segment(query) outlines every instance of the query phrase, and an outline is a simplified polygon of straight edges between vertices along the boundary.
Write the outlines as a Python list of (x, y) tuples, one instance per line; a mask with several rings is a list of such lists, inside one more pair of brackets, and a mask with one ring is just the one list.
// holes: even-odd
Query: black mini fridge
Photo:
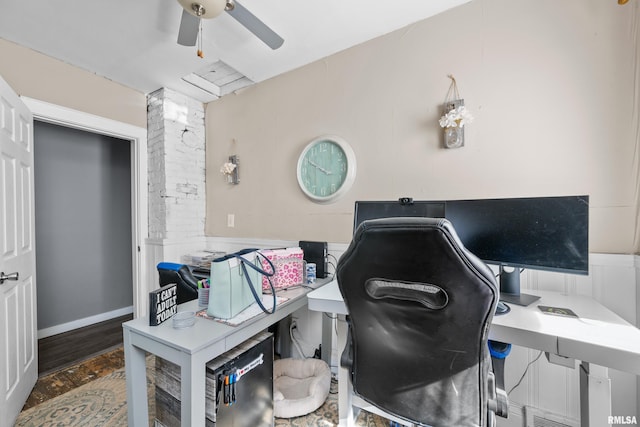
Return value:
[(207, 377), (212, 376), (216, 383), (214, 426), (219, 427), (270, 427), (274, 426), (273, 403), (273, 334), (265, 333), (246, 341), (237, 348), (207, 364)]
[[(274, 342), (272, 333), (263, 332), (242, 343), (226, 353), (216, 358), (207, 364), (206, 393), (206, 427), (274, 427), (273, 404), (273, 374)], [(157, 358), (156, 363), (156, 416), (155, 425), (161, 427), (180, 427), (180, 410), (179, 367), (169, 362)]]

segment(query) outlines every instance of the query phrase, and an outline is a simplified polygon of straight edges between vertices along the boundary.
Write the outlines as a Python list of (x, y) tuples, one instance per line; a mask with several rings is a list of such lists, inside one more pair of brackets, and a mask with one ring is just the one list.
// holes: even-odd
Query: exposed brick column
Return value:
[(162, 88), (148, 95), (148, 167), (149, 239), (187, 239), (204, 236), (206, 200), (205, 181), (205, 142), (204, 105), (198, 101), (166, 88)]

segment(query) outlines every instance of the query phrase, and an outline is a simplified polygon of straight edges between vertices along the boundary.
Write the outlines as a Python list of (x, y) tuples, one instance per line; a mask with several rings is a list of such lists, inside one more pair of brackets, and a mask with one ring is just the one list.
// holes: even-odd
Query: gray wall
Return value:
[(131, 306), (132, 299), (131, 173), (130, 142), (119, 139), (36, 121), (34, 126), (36, 247), (38, 319), (38, 330)]

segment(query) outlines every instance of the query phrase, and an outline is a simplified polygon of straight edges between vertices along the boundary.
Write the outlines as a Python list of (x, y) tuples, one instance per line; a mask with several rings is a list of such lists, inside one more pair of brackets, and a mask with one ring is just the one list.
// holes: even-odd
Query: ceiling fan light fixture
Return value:
[(227, 4), (227, 0), (178, 0), (181, 6), (189, 13), (194, 16), (205, 19), (209, 19), (214, 18), (221, 14), (224, 11)]
[(627, 3), (629, 1), (627, 0), (618, 0), (618, 4), (621, 5), (623, 5)]
[(195, 46), (198, 39), (198, 34), (201, 33), (201, 18), (207, 19), (216, 17), (226, 10), (228, 14), (272, 49), (278, 49), (284, 43), (284, 39), (248, 10), (239, 2), (235, 0), (177, 0), (183, 8), (177, 43), (184, 46)]

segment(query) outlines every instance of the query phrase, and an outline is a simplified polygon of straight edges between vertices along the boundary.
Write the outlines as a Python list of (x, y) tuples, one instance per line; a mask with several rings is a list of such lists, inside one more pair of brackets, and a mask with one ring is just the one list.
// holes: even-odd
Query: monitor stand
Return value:
[(501, 292), (500, 298), (501, 302), (510, 303), (522, 306), (527, 306), (539, 299), (541, 297), (537, 296), (528, 294), (510, 294)]
[(541, 297), (533, 295), (520, 293), (520, 269), (516, 267), (500, 266), (500, 300), (503, 302), (510, 303), (523, 306), (527, 306), (539, 299)]

